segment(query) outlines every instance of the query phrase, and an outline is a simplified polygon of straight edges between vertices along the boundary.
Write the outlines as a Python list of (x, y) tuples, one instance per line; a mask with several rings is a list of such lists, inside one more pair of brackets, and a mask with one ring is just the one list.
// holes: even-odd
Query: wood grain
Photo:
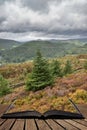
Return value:
[(25, 130), (37, 130), (37, 129), (34, 119), (27, 119), (26, 121)]
[(49, 126), (48, 126), (44, 120), (41, 120), (37, 119), (36, 122), (39, 130), (51, 130)]
[(9, 119), (7, 120), (0, 126), (0, 130), (9, 130), (14, 123), (15, 120), (14, 119), (12, 120), (13, 119)]
[(24, 130), (24, 119), (17, 119), (15, 123), (12, 128), (12, 130)]
[(87, 130), (87, 127), (75, 121), (71, 120), (66, 120), (67, 122), (74, 126), (75, 126), (81, 130)]
[(48, 119), (50, 120), (47, 120), (47, 122), (49, 125), (49, 127), (50, 125), (52, 129), (55, 130), (64, 130), (64, 129), (63, 125), (61, 125), (52, 120)]

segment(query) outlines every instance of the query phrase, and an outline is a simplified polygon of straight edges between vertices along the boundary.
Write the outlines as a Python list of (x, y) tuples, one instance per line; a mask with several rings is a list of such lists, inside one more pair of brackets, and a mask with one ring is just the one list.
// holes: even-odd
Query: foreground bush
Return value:
[(6, 95), (6, 94), (10, 93), (10, 90), (9, 85), (6, 79), (4, 79), (4, 78), (1, 74), (0, 77), (0, 96)]

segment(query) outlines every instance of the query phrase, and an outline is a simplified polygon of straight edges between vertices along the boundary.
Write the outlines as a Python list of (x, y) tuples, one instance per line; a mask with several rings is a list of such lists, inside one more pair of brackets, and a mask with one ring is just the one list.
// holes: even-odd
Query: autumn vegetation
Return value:
[[(81, 56), (75, 55), (77, 56), (65, 56), (61, 58), (57, 58), (48, 60), (44, 58), (43, 57), (40, 52), (38, 52), (34, 60), (35, 61), (21, 63), (17, 64), (9, 64), (5, 66), (0, 67), (0, 103), (4, 104), (11, 103), (11, 101), (17, 97), (14, 104), (15, 108), (11, 111), (16, 111), (33, 109), (38, 111), (43, 112), (49, 109), (56, 109), (69, 110), (74, 111), (73, 107), (72, 106), (68, 100), (68, 98), (70, 98), (77, 104), (87, 104), (87, 58), (85, 58)], [(16, 84), (20, 82), (24, 82), (26, 84), (17, 88), (12, 88), (12, 84)]]

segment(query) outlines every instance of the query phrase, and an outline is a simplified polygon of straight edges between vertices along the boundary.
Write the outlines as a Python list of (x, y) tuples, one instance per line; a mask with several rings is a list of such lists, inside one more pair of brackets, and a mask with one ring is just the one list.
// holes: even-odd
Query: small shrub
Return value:
[(53, 60), (52, 65), (51, 63), (51, 67), (52, 75), (55, 77), (62, 77), (62, 70), (60, 62), (56, 60)]
[(72, 72), (72, 68), (71, 63), (68, 59), (65, 65), (64, 71), (64, 75), (69, 74), (73, 73)]
[(87, 70), (87, 60), (84, 64), (84, 69)]
[(7, 80), (5, 79), (4, 78), (1, 74), (0, 77), (0, 96), (6, 95), (6, 94), (10, 93), (10, 90), (9, 85)]
[(15, 101), (15, 105), (21, 106), (24, 105), (25, 101), (23, 99), (19, 99)]
[(78, 89), (77, 91), (76, 89), (76, 92), (72, 94), (71, 98), (77, 103), (87, 103), (87, 91), (86, 91), (82, 89)]

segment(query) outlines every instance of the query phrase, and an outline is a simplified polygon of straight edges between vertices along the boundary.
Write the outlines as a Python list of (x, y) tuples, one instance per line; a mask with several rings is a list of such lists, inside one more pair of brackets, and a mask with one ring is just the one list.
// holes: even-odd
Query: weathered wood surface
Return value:
[(77, 105), (80, 111), (86, 119), (87, 117), (87, 104), (80, 104), (78, 105)]
[[(72, 119), (74, 120), (66, 119), (68, 120), (64, 119), (54, 119), (56, 120), (50, 119), (45, 120), (37, 119), (1, 119), (0, 117), (0, 130), (87, 130), (87, 119)], [(7, 106), (1, 106), (0, 104), (0, 110), (1, 116), (7, 108), (9, 106), (5, 107)]]
[(0, 118), (4, 112), (5, 112), (8, 107), (7, 105), (1, 105), (0, 103)]

